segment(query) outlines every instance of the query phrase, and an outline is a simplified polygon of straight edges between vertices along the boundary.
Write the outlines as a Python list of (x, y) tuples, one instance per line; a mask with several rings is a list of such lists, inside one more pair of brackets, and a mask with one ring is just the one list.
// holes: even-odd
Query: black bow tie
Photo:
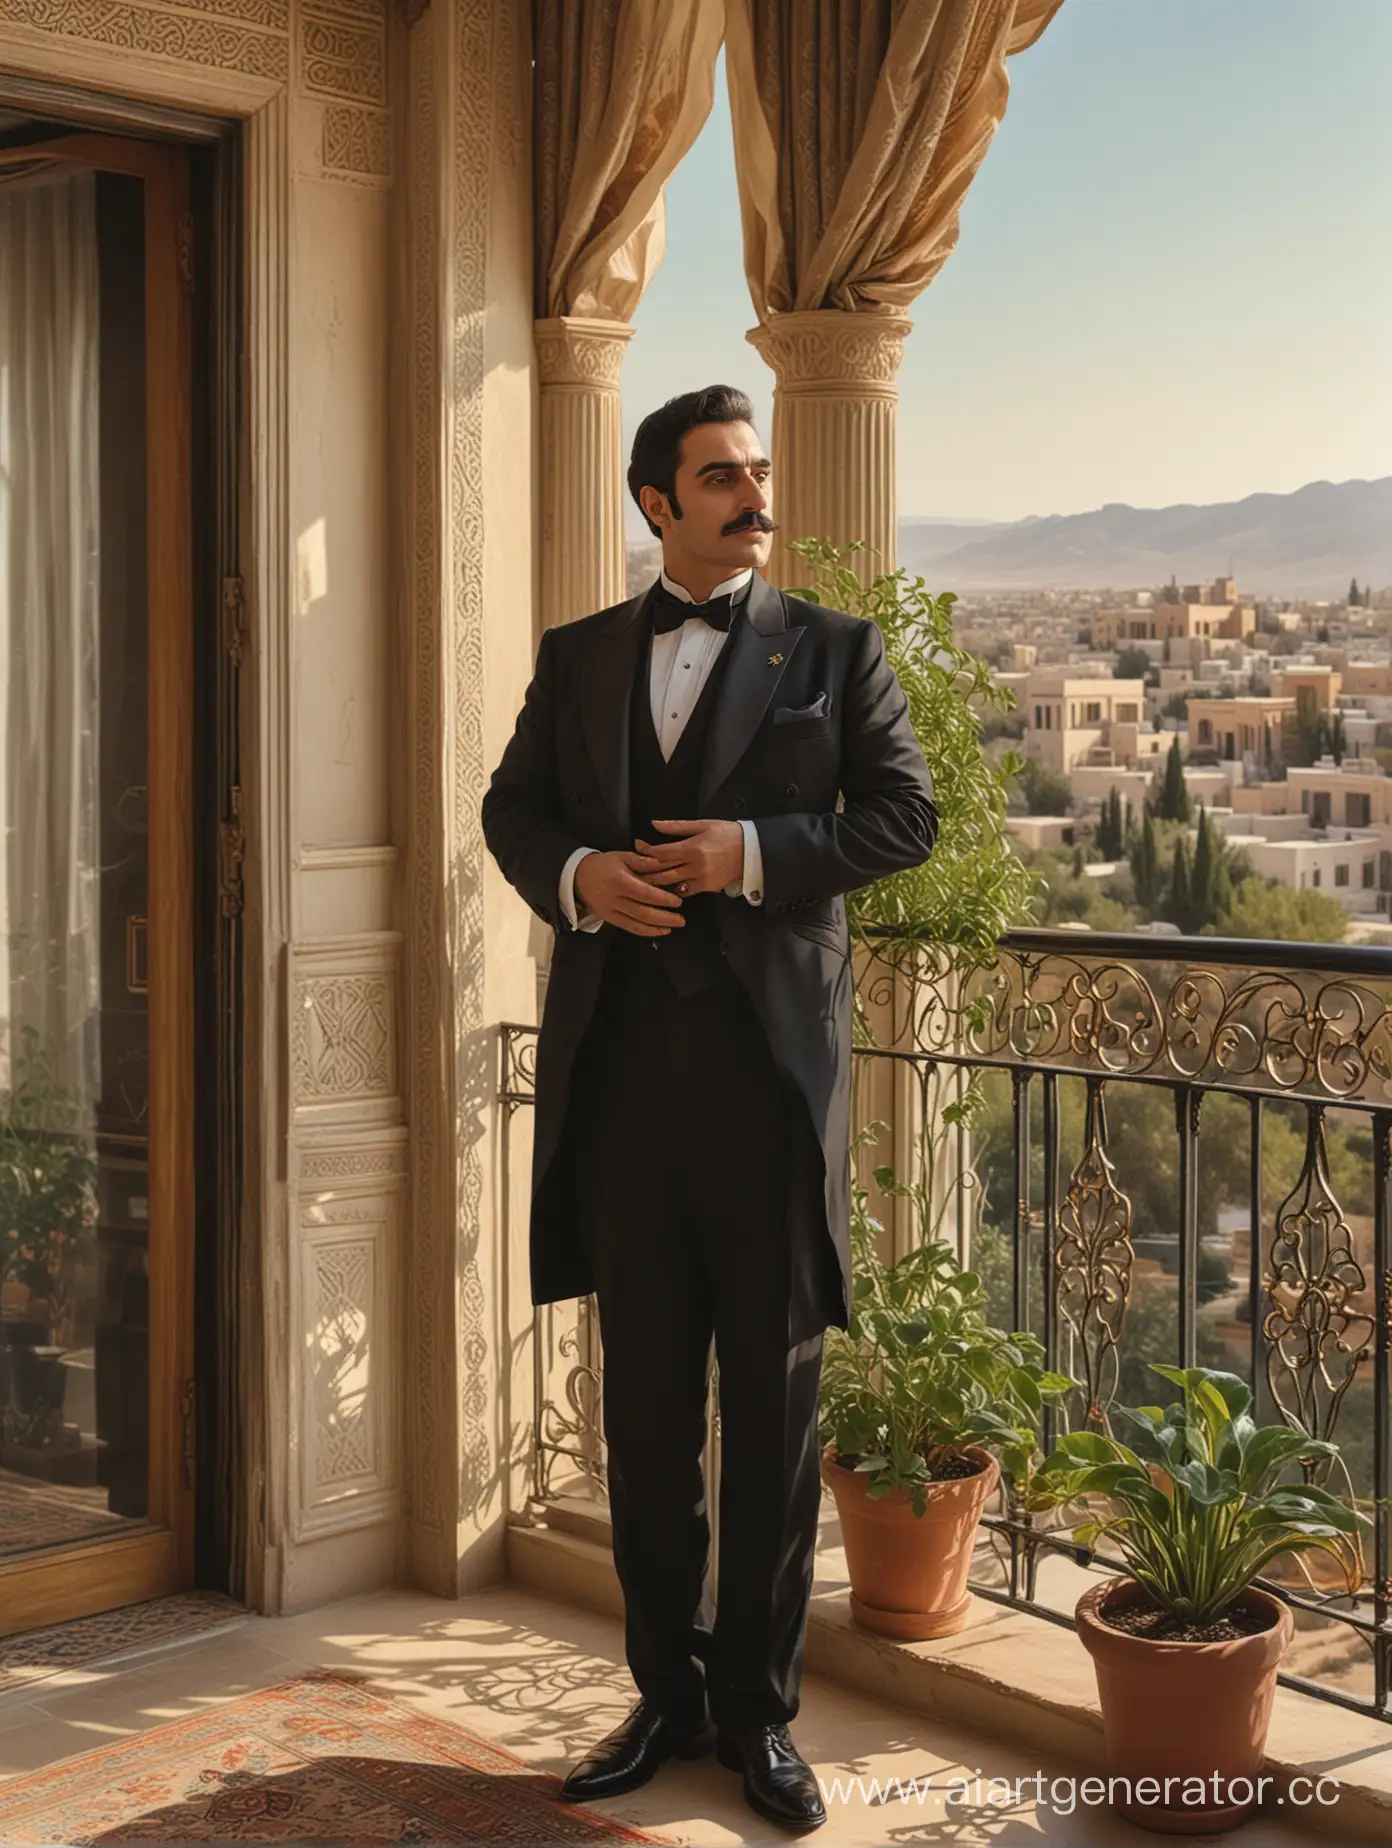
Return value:
[(733, 595), (727, 594), (699, 603), (687, 602), (674, 595), (659, 581), (653, 593), (652, 618), (654, 635), (678, 629), (690, 618), (700, 618), (713, 628), (728, 632), (731, 626), (734, 604)]

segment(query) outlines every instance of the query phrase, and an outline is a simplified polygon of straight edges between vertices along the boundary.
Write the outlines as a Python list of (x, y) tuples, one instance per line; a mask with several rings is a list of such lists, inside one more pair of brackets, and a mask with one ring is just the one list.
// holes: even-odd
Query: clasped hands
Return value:
[(633, 850), (588, 853), (575, 869), (574, 890), (583, 910), (626, 932), (643, 937), (662, 937), (685, 924), (680, 911), (683, 899), (698, 893), (720, 891), (743, 877), (744, 837), (740, 824), (729, 819), (654, 821), (653, 826), (668, 838), (653, 844), (637, 838)]

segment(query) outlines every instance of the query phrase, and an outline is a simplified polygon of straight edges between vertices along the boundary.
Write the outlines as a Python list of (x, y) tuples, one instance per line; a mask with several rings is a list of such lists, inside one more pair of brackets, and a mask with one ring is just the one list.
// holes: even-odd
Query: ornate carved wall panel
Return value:
[(325, 171), (337, 177), (389, 181), (391, 177), (391, 140), (389, 116), (384, 112), (331, 104), (324, 107), (322, 131), (322, 157)]
[(54, 35), (198, 66), (235, 71), (277, 82), (288, 82), (290, 71), (289, 0), (185, 0), (178, 6), (134, 0), (0, 0), (0, 24), (11, 23)]
[(302, 108), (320, 106), (318, 148), (324, 175), (364, 183), (388, 184), (392, 176), (391, 126), (388, 111), (387, 0), (299, 0), (295, 81)]
[(318, 1137), (301, 1150), (298, 1168), (298, 1303), (295, 1310), (299, 1375), (295, 1386), (300, 1442), (292, 1531), (297, 1540), (311, 1540), (395, 1517), (401, 1506), (401, 1389), (403, 1338), (399, 1282), (402, 1209), (406, 1185), (406, 1130), (398, 1128)]
[(390, 1519), (400, 1511), (400, 1358), (397, 1207), (396, 1196), (376, 1194), (305, 1205), (300, 1240), (299, 1292), (302, 1360), (298, 1394), (301, 1459), (293, 1533), (297, 1540), (311, 1540)]
[[(82, 43), (202, 69), (234, 73), (293, 88), (301, 109), (312, 109), (316, 119), (309, 124), (310, 168), (313, 172), (358, 183), (388, 185), (392, 175), (387, 52), (388, 0), (0, 0), (0, 29), (8, 24), (55, 38), (55, 75), (62, 75), (60, 45)], [(299, 166), (306, 168), (303, 141)]]
[(385, 0), (299, 0), (299, 86), (305, 93), (386, 106), (385, 40)]
[(396, 1122), (404, 1120), (401, 1086), (400, 1027), (400, 936), (394, 932), (302, 942), (294, 947), (289, 1029), (292, 1098), (296, 1124), (305, 1130), (349, 1122)]
[(490, 165), (504, 156), (505, 123), (516, 111), (517, 71), (507, 63), (519, 16), (512, 1), (438, 0), (409, 30), (407, 115), (410, 139), (409, 269), (413, 327), (411, 390), (412, 489), (411, 838), (409, 853), (413, 1195), (410, 1274), (412, 1513), (417, 1532), (438, 1538), (442, 1574), (451, 1570), (456, 1525), (494, 1480), (488, 1426), (490, 1353), (478, 1248), (485, 1195), (477, 1127), (492, 1102), (494, 1053), (483, 1032), (483, 846), (478, 814), (486, 776), (483, 727), (483, 394)]

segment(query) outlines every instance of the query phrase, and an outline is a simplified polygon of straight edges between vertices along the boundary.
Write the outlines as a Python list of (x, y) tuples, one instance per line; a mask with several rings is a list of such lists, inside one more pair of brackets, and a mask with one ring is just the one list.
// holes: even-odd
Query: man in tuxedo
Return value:
[[(826, 1818), (814, 1777), (792, 1744), (820, 1495), (816, 1400), (824, 1328), (847, 1325), (849, 1298), (849, 1119), (852, 979), (843, 893), (928, 858), (937, 830), (931, 780), (876, 625), (775, 591), (757, 574), (770, 552), (772, 475), (742, 393), (721, 385), (673, 399), (640, 425), (628, 485), (664, 551), (661, 578), (640, 596), (544, 635), (524, 707), (482, 807), (485, 837), (507, 878), (557, 934), (537, 1057), (531, 1255), (534, 1302), (596, 1292), (604, 1354), (604, 1413), (615, 1562), (625, 1596), (627, 1658), (641, 1698), (627, 1720), (572, 1771), (563, 1794), (588, 1801), (642, 1785), (666, 1759), (716, 1748), (759, 1814), (799, 1830)], [(721, 1444), (719, 1584), (711, 1598), (702, 1457), (711, 1346), (718, 1362)]]

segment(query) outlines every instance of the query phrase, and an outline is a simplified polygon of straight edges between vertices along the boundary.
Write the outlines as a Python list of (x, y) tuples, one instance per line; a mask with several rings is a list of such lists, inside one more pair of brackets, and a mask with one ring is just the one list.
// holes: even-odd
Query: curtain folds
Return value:
[(722, 0), (533, 0), (534, 61), (535, 314), (628, 321), (662, 259), (664, 240), (662, 187), (705, 123), (713, 99), (714, 69), (723, 29)]
[(99, 640), (98, 265), (94, 174), (66, 169), (0, 184), (0, 725), (0, 1066), (0, 1086), (38, 1077), (32, 1056), (40, 1056), (68, 1127), (91, 1127), (100, 1090)]
[(748, 280), (759, 321), (790, 311), (906, 309), (938, 272), (957, 241), (959, 208), (1005, 111), (1009, 88), (1005, 59), (1036, 42), (1064, 0), (726, 0), (726, 47)]

